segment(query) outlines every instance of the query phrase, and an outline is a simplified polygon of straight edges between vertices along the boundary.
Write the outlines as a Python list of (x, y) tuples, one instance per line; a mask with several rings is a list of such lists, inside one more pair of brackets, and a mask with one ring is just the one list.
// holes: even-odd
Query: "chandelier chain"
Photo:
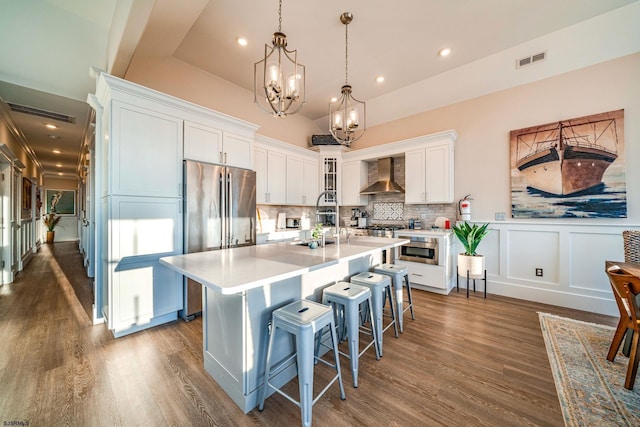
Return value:
[(348, 84), (348, 24), (349, 23), (345, 24), (345, 85)]
[(282, 16), (281, 7), (282, 9), (282, 0), (279, 0), (279, 8), (278, 13), (279, 17), (278, 32), (281, 32)]

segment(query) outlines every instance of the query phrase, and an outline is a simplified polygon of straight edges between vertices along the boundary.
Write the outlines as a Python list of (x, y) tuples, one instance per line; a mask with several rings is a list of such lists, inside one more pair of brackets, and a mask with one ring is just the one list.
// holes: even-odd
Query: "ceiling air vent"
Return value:
[(45, 118), (73, 124), (76, 122), (76, 118), (74, 116), (70, 116), (59, 113), (52, 112), (28, 106), (11, 103), (6, 103), (12, 111)]
[(546, 59), (546, 52), (540, 52), (542, 53), (533, 54), (533, 55), (518, 59), (516, 62), (516, 68), (519, 68), (530, 65), (534, 63), (542, 61)]

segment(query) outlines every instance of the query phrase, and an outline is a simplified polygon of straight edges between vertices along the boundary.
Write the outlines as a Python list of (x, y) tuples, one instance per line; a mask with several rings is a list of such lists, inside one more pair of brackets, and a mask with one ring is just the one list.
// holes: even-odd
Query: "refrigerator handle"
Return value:
[(228, 225), (228, 247), (231, 247), (233, 239), (232, 233), (234, 229), (232, 221), (233, 221), (233, 214), (232, 216), (233, 210), (232, 201), (234, 200), (232, 192), (233, 185), (232, 184), (232, 177), (231, 173), (227, 173), (227, 216), (226, 214)]
[[(226, 201), (224, 198), (224, 173), (221, 172), (218, 177), (219, 181), (219, 192), (218, 190), (219, 199), (218, 210), (219, 218), (224, 218), (226, 211)], [(220, 235), (221, 243), (221, 248), (226, 248), (226, 228), (227, 226), (224, 220), (221, 223), (221, 237)]]

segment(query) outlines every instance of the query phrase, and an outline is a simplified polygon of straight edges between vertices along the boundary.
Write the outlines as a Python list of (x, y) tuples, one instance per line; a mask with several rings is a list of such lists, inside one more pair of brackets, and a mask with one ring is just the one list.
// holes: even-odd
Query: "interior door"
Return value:
[(21, 254), (21, 232), (20, 228), (21, 204), (21, 173), (18, 169), (14, 168), (12, 172), (11, 189), (11, 196), (10, 200), (11, 206), (11, 262), (12, 277), (20, 270)]

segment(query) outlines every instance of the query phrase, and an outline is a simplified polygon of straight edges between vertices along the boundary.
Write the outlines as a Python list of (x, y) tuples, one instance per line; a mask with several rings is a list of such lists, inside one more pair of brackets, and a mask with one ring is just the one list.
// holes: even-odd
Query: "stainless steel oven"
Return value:
[(398, 238), (411, 240), (408, 244), (400, 246), (399, 259), (402, 260), (429, 264), (438, 265), (438, 237), (431, 237), (411, 235), (399, 235)]

